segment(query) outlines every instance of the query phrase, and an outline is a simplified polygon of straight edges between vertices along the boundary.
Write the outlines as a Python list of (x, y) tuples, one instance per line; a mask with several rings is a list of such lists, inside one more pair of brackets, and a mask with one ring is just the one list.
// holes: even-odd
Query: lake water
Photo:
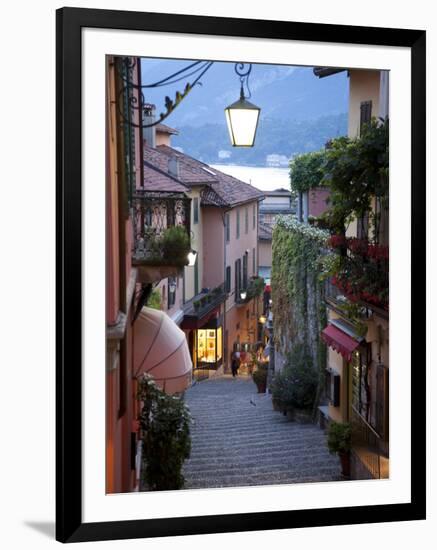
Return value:
[(223, 165), (217, 164), (211, 166), (216, 168), (221, 171), (250, 184), (263, 191), (272, 191), (281, 188), (290, 189), (289, 176), (289, 168), (260, 167), (256, 167), (232, 165)]

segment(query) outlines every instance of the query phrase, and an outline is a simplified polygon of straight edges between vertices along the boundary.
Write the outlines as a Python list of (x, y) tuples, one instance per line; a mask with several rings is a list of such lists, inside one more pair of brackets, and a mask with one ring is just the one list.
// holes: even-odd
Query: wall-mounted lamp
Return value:
[(197, 257), (197, 253), (196, 251), (192, 249), (188, 254), (187, 257), (188, 261), (188, 265), (189, 267), (193, 267), (195, 265)]

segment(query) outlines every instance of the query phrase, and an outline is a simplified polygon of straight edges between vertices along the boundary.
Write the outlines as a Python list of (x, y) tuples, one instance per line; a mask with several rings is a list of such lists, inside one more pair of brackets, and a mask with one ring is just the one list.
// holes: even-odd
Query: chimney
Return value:
[[(143, 128), (143, 139), (146, 144), (150, 147), (155, 148), (156, 146), (156, 126), (151, 126), (153, 127)], [(156, 106), (153, 104), (144, 104), (143, 111), (143, 123), (147, 125), (155, 122), (155, 112)]]
[(168, 173), (172, 176), (179, 179), (180, 173), (179, 159), (175, 156), (173, 156), (169, 158), (168, 163)]

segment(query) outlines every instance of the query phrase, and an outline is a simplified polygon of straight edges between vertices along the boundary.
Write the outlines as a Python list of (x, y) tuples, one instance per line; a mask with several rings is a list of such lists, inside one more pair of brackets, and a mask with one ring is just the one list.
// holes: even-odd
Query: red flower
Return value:
[(328, 245), (332, 248), (340, 248), (346, 246), (346, 237), (343, 235), (331, 235), (329, 239), (328, 240)]
[(362, 256), (366, 256), (368, 252), (368, 243), (367, 239), (349, 238), (347, 244), (349, 249), (355, 254), (357, 254)]

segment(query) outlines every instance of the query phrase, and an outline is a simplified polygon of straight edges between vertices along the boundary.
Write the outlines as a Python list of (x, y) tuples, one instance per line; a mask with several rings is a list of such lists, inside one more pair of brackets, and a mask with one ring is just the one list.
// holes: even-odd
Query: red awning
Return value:
[(347, 334), (336, 327), (332, 325), (328, 325), (322, 332), (321, 335), (326, 344), (339, 353), (348, 361), (351, 361), (352, 357), (352, 353), (360, 344), (359, 342)]

